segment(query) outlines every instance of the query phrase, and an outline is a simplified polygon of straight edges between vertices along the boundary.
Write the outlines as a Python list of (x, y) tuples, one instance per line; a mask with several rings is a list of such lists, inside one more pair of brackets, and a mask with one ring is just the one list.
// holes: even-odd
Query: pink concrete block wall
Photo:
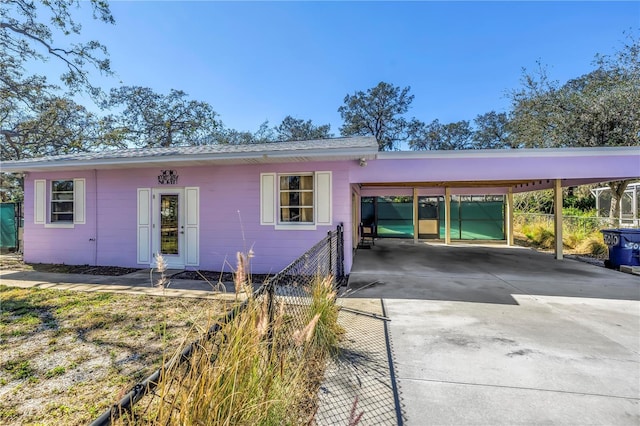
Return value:
[[(176, 187), (196, 186), (200, 188), (200, 269), (215, 270), (235, 268), (236, 252), (253, 249), (255, 256), (252, 262), (253, 273), (277, 273), (341, 223), (345, 223), (345, 266), (348, 270), (351, 264), (350, 189), (347, 164), (343, 162), (319, 162), (263, 165), (182, 167), (175, 168), (180, 178)], [(140, 267), (149, 266), (137, 264), (137, 188), (158, 187), (157, 178), (160, 168), (149, 168), (47, 173), (28, 173), (25, 186), (25, 261), (43, 263), (88, 264)], [(316, 230), (275, 230), (273, 226), (260, 225), (260, 173), (286, 173), (322, 171), (332, 170), (333, 226), (318, 226)], [(86, 178), (86, 224), (76, 224), (73, 229), (48, 228), (33, 223), (33, 179), (53, 180), (52, 179)]]

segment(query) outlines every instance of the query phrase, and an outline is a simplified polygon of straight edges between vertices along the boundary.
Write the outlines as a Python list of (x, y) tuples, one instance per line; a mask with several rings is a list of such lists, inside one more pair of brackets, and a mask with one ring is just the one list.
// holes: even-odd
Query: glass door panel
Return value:
[(175, 255), (179, 254), (179, 196), (176, 194), (162, 194), (160, 200), (160, 253), (165, 254)]

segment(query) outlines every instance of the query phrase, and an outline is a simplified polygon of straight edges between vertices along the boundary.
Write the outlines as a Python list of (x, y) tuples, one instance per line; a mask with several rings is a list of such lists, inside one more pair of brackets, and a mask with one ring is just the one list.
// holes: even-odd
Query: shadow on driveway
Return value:
[(348, 297), (395, 299), (415, 299), (504, 304), (518, 304), (513, 295), (539, 295), (624, 300), (640, 300), (640, 278), (571, 259), (557, 260), (550, 254), (542, 253), (526, 248), (497, 245), (458, 244), (449, 246), (442, 244), (390, 239), (378, 240), (370, 250), (357, 250), (349, 279), (347, 293)]

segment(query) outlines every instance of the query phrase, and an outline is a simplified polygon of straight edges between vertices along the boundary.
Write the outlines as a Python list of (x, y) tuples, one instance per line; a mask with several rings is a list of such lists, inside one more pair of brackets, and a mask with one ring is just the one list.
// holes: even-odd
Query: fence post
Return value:
[(337, 252), (338, 260), (338, 269), (337, 273), (339, 277), (339, 282), (341, 285), (345, 275), (344, 270), (344, 226), (342, 222), (338, 227), (338, 247)]
[(328, 231), (327, 233), (329, 252), (329, 274), (335, 276), (334, 272), (333, 263), (333, 240), (332, 231)]
[(275, 304), (274, 305), (275, 291), (275, 284), (270, 281), (267, 284), (267, 290), (266, 294), (267, 300), (267, 309), (268, 313), (267, 340), (270, 349), (273, 343), (273, 332)]

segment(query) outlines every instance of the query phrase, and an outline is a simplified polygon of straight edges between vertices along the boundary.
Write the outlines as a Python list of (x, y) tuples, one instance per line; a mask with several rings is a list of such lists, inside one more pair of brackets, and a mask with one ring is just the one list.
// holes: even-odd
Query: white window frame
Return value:
[[(73, 179), (51, 179), (49, 186), (50, 191), (49, 204), (49, 224), (73, 224), (75, 217), (75, 204), (74, 195), (75, 183)], [(71, 212), (66, 211), (57, 213), (54, 208), (54, 205), (60, 203), (71, 203)], [(54, 185), (57, 183), (65, 183), (70, 181), (71, 185), (71, 191), (60, 191), (54, 190)], [(71, 199), (54, 199), (54, 194), (71, 194)], [(55, 216), (61, 214), (67, 215), (71, 213), (71, 220), (64, 220), (54, 219)]]
[[(280, 226), (294, 226), (298, 229), (305, 226), (315, 226), (316, 198), (315, 194), (316, 190), (315, 178), (314, 173), (282, 173), (277, 175), (277, 224)], [(289, 193), (296, 192), (301, 194), (306, 193), (311, 193), (312, 205), (284, 206), (281, 203), (281, 196), (283, 192)], [(312, 215), (311, 213), (312, 221), (282, 221), (282, 210), (287, 208), (312, 209)], [(295, 189), (297, 190), (283, 189), (281, 186), (281, 177), (311, 177), (312, 189)], [(302, 194), (299, 199), (302, 200)]]
[[(34, 180), (34, 224), (44, 225), (45, 228), (73, 228), (78, 224), (86, 224), (86, 213), (85, 209), (86, 203), (86, 182), (84, 178), (58, 178), (49, 180), (41, 179)], [(67, 202), (71, 201), (73, 204), (73, 219), (70, 221), (53, 221), (53, 210), (52, 205), (56, 202), (53, 198), (54, 191), (53, 183), (57, 181), (73, 181), (73, 192), (72, 200), (63, 200)]]
[[(332, 171), (304, 171), (306, 172), (266, 173), (260, 173), (260, 224), (266, 226), (272, 226), (277, 230), (316, 230), (318, 226), (332, 226)], [(313, 176), (313, 222), (286, 222), (280, 221), (280, 195), (281, 191), (280, 184), (280, 176)]]

